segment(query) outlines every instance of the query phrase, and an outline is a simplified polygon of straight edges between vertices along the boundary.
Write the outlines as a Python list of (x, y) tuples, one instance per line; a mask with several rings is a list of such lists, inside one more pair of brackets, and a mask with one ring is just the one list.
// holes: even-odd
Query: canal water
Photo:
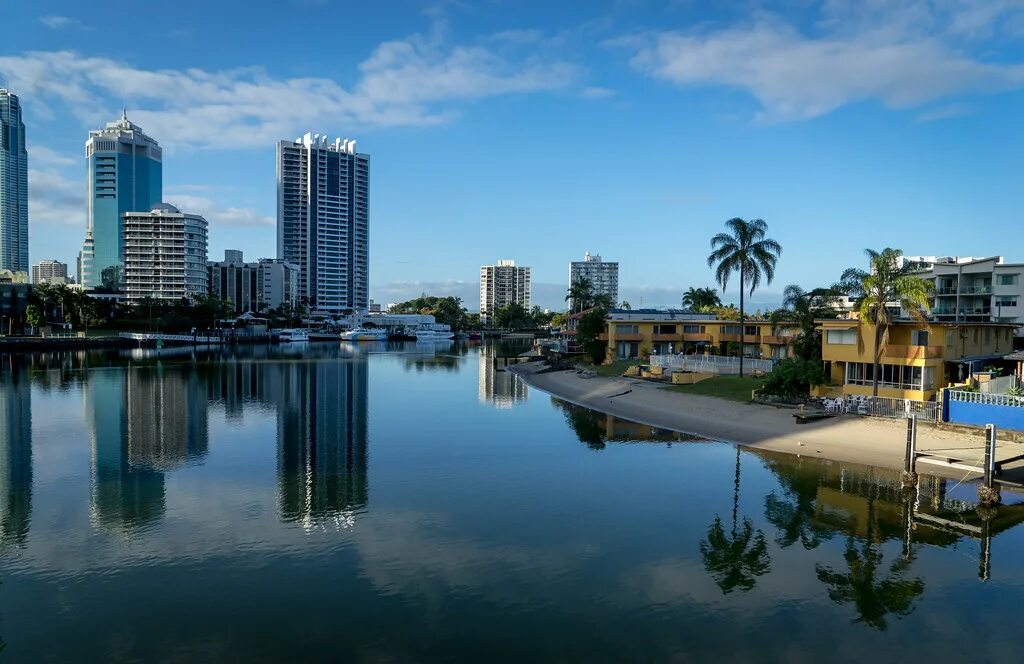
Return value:
[(901, 494), (897, 472), (737, 448), (616, 419), (554, 399), (495, 369), (492, 358), (508, 349), (453, 344), (348, 346), (315, 344), (196, 353), (186, 349), (3, 356), (0, 371), (0, 636), (4, 661), (538, 661), (692, 661), (893, 661), (900, 657), (1014, 661), (1020, 650), (1018, 626), (1024, 579), (1024, 508), (1011, 493), (995, 512), (975, 509), (973, 485), (924, 476), (918, 496)]

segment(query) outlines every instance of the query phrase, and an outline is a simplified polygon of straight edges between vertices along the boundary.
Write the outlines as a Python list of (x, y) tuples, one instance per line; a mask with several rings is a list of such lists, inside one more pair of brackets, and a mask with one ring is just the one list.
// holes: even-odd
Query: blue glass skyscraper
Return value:
[(0, 269), (25, 272), (29, 271), (28, 244), (28, 176), (25, 134), (21, 105), (18, 96), (13, 94), (5, 87), (0, 78)]
[(83, 284), (87, 287), (116, 288), (120, 282), (123, 265), (122, 248), (122, 214), (126, 212), (150, 210), (162, 200), (162, 151), (157, 142), (128, 120), (124, 112), (119, 121), (107, 124), (105, 129), (91, 131), (86, 143), (88, 195), (87, 202), (87, 231), (81, 254)]

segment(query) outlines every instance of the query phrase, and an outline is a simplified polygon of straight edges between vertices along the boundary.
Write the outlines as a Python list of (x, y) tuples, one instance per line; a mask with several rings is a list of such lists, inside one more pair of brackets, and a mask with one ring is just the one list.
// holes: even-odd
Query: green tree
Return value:
[(597, 307), (591, 309), (582, 315), (577, 326), (576, 335), (576, 340), (595, 364), (601, 364), (605, 361), (607, 353), (607, 343), (599, 339), (599, 335), (606, 331), (606, 324), (607, 311), (603, 308)]
[(781, 245), (776, 241), (766, 237), (767, 225), (761, 218), (749, 221), (739, 218), (734, 218), (727, 221), (725, 225), (729, 232), (719, 233), (712, 238), (710, 243), (712, 251), (707, 260), (708, 266), (715, 268), (715, 276), (724, 293), (732, 272), (738, 272), (740, 284), (740, 298), (739, 313), (741, 348), (739, 355), (739, 376), (743, 377), (743, 355), (742, 342), (745, 322), (744, 299), (747, 285), (752, 296), (763, 277), (768, 285), (774, 278), (776, 262), (782, 251)]
[(759, 390), (763, 394), (787, 397), (804, 397), (808, 396), (810, 388), (827, 382), (820, 360), (810, 360), (802, 358), (786, 358), (776, 363)]
[(915, 319), (922, 321), (926, 319), (926, 312), (930, 304), (932, 285), (914, 274), (914, 267), (901, 261), (902, 253), (899, 249), (886, 248), (879, 252), (870, 249), (866, 250), (870, 266), (868, 271), (852, 268), (845, 270), (836, 289), (852, 296), (861, 321), (869, 321), (874, 327), (873, 380), (873, 396), (877, 396), (882, 352), (888, 340), (888, 329), (894, 317), (888, 305), (893, 302)]
[(531, 323), (531, 319), (530, 314), (523, 305), (513, 302), (504, 307), (496, 310), (494, 316), (494, 324), (496, 328), (515, 331), (527, 328)]
[(582, 276), (575, 280), (571, 283), (566, 295), (565, 300), (570, 303), (570, 313), (577, 313), (593, 306), (594, 291), (592, 282), (588, 277)]
[(38, 304), (29, 304), (26, 308), (25, 313), (26, 321), (30, 327), (37, 329), (41, 327), (45, 322), (42, 310)]
[(790, 284), (783, 291), (783, 307), (768, 314), (768, 319), (776, 326), (783, 322), (796, 324), (799, 331), (790, 344), (795, 356), (808, 360), (821, 360), (821, 332), (818, 328), (817, 320), (838, 317), (839, 293), (831, 288), (817, 288), (807, 292), (799, 286)]
[(684, 293), (682, 300), (682, 306), (696, 312), (709, 312), (716, 307), (720, 307), (722, 304), (719, 296), (715, 289), (708, 287), (697, 288), (691, 287)]

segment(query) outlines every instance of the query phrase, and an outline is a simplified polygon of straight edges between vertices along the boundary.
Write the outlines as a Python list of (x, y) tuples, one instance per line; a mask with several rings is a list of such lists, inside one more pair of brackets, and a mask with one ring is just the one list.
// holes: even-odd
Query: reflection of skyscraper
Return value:
[(528, 389), (525, 383), (516, 375), (499, 369), (495, 365), (495, 358), (497, 354), (497, 345), (489, 345), (480, 347), (479, 356), (478, 398), (481, 403), (490, 403), (500, 408), (510, 408), (518, 402), (525, 401), (528, 397)]
[(367, 473), (367, 364), (364, 360), (344, 362), (297, 363), (281, 364), (283, 390), (278, 405), (278, 458), (279, 504), (282, 518), (287, 521), (302, 521), (308, 525), (339, 516), (365, 505), (368, 499)]
[(127, 370), (125, 402), (126, 416), (126, 444), (129, 463), (134, 466), (143, 466), (156, 470), (170, 470), (207, 453), (208, 437), (207, 402), (205, 384), (199, 381), (194, 371), (175, 367), (168, 371), (159, 366), (155, 368), (136, 368)]
[(84, 406), (91, 439), (91, 495), (93, 520), (98, 525), (115, 530), (133, 530), (163, 516), (165, 490), (163, 473), (149, 468), (131, 466), (128, 456), (128, 429), (126, 407), (127, 383), (126, 370), (90, 371), (84, 387)]
[(25, 371), (16, 368), (9, 371), (0, 371), (0, 543), (7, 544), (13, 543), (24, 544), (28, 535), (31, 513), (32, 473), (31, 419), (29, 379)]

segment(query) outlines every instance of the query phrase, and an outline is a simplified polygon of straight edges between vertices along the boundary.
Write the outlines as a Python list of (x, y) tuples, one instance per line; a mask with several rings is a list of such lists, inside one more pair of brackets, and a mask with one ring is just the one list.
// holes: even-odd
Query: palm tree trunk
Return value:
[(736, 447), (736, 459), (735, 472), (734, 489), (732, 517), (732, 536), (734, 542), (736, 538), (738, 515), (738, 503), (740, 488), (740, 450), (738, 444)]
[(873, 396), (878, 397), (880, 365), (880, 346), (882, 335), (882, 327), (880, 322), (876, 322), (875, 329), (874, 349), (873, 360)]
[(743, 378), (744, 339), (745, 325), (744, 298), (745, 281), (744, 276), (744, 270), (741, 266), (740, 273), (740, 341), (739, 364), (739, 377)]

